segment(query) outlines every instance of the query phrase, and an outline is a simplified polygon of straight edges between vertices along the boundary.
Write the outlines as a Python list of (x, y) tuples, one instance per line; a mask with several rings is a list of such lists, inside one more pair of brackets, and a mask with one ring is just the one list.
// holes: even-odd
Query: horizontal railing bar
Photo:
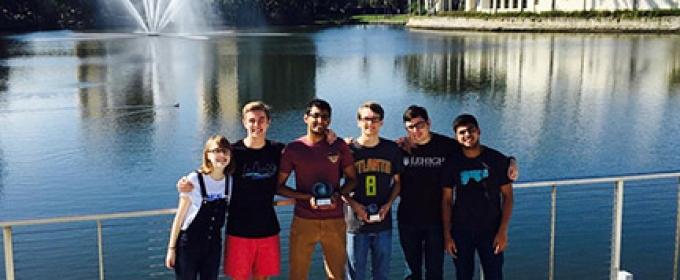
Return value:
[(634, 175), (611, 177), (594, 178), (572, 179), (550, 181), (526, 182), (513, 184), (514, 188), (549, 187), (550, 186), (578, 185), (601, 183), (608, 183), (620, 181), (634, 181), (656, 179), (660, 179), (680, 177), (680, 172), (672, 172), (668, 173), (655, 173)]
[[(164, 209), (143, 211), (126, 212), (106, 214), (98, 214), (77, 216), (59, 217), (54, 218), (32, 219), (0, 222), (0, 227), (10, 227), (19, 226), (36, 225), (87, 221), (106, 220), (126, 218), (131, 218), (166, 215), (175, 214), (176, 210), (175, 208)], [(294, 205), (294, 199), (281, 198), (274, 201), (274, 206), (279, 206)]]
[(54, 218), (34, 219), (20, 220), (16, 221), (0, 222), (0, 227), (9, 227), (18, 226), (35, 225), (59, 223), (74, 222), (88, 221), (105, 220), (125, 218), (131, 218), (153, 216), (174, 214), (176, 211), (175, 207), (174, 208), (166, 209), (142, 211), (128, 212), (105, 214), (100, 214), (76, 216), (60, 217)]
[[(175, 214), (176, 208), (142, 211), (116, 213), (61, 217), (54, 218), (32, 219), (0, 222), (0, 227), (8, 227), (47, 224), (71, 222), (105, 220), (154, 216)], [(621, 181), (634, 181), (680, 177), (680, 172), (671, 172), (667, 173), (655, 173), (634, 175), (610, 177), (596, 178), (570, 179), (549, 181), (525, 182), (514, 184), (514, 188), (527, 188), (586, 184), (603, 183), (607, 183)], [(278, 198), (274, 203), (275, 206), (284, 206), (294, 204), (294, 199)]]

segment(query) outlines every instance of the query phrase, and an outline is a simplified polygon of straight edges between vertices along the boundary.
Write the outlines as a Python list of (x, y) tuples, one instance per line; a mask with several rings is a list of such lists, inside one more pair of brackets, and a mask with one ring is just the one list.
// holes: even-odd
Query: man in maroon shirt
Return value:
[[(307, 279), (316, 243), (321, 243), (327, 275), (327, 279), (344, 279), (346, 259), (346, 227), (341, 199), (352, 199), (345, 195), (350, 193), (356, 184), (356, 174), (352, 155), (346, 143), (340, 138), (330, 144), (326, 140), (326, 133), (331, 120), (331, 107), (325, 100), (315, 99), (309, 102), (303, 119), (307, 125), (307, 134), (286, 145), (282, 156), (278, 178), (278, 194), (296, 199), (293, 217), (290, 228), (290, 272), (289, 279)], [(287, 187), (286, 182), (293, 171), (295, 175), (295, 188)], [(330, 203), (321, 205), (320, 200), (324, 198), (323, 194), (319, 194), (320, 190), (330, 196)], [(328, 190), (318, 189), (319, 184), (329, 186)], [(345, 179), (341, 187), (341, 179)]]

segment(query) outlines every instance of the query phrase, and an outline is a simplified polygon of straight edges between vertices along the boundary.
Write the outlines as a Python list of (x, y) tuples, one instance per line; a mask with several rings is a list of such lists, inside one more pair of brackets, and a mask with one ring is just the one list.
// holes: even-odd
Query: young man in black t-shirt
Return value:
[[(436, 280), (443, 278), (444, 246), (442, 231), (441, 203), (442, 197), (441, 182), (442, 168), (445, 160), (460, 152), (460, 147), (456, 141), (448, 137), (430, 131), (431, 121), (425, 108), (413, 104), (404, 112), (403, 117), (405, 127), (408, 133), (408, 141), (413, 147), (403, 151), (403, 159), (405, 170), (401, 176), (401, 191), (397, 214), (400, 243), (410, 273), (406, 278), (410, 280), (419, 280), (423, 279)], [(423, 272), (423, 258), (425, 263)]]
[(234, 175), (233, 199), (230, 204), (230, 214), (227, 221), (224, 269), (225, 275), (237, 279), (267, 279), (280, 273), (280, 240), (279, 236), (280, 226), (273, 204), (273, 200), (277, 190), (277, 178), (281, 156), (285, 144), (266, 139), (266, 133), (271, 121), (269, 107), (261, 102), (257, 101), (246, 104), (242, 110), (243, 124), (247, 132), (247, 136), (233, 145), (236, 168)]
[[(455, 140), (446, 136), (430, 131), (431, 121), (425, 108), (412, 104), (403, 114), (403, 121), (409, 136), (396, 141), (403, 149), (403, 157), (405, 169), (401, 176), (401, 192), (397, 215), (400, 242), (409, 271), (408, 280), (435, 279), (443, 279), (444, 241), (442, 219), (442, 187), (441, 182), (443, 173), (448, 172), (444, 167), (444, 162), (453, 161), (455, 156), (462, 153), (460, 144)], [(511, 164), (507, 171), (507, 175), (515, 179), (520, 175), (515, 161), (509, 159)], [(424, 262), (424, 274), (423, 271), (423, 258)]]
[[(277, 177), (284, 144), (265, 138), (271, 121), (269, 106), (259, 101), (255, 101), (247, 104), (242, 108), (243, 124), (247, 132), (247, 136), (232, 145), (235, 168), (233, 176), (233, 193), (229, 205), (229, 214), (227, 220), (224, 261), (224, 274), (234, 279), (249, 279), (262, 280), (280, 274), (280, 225), (274, 207), (273, 200), (277, 190)], [(183, 192), (189, 191), (194, 187), (182, 178), (178, 183), (178, 191)]]
[(502, 280), (503, 252), (507, 245), (507, 231), (514, 204), (512, 180), (506, 175), (510, 162), (505, 155), (491, 148), (482, 145), (480, 141), (481, 130), (475, 117), (466, 113), (454, 119), (453, 126), (456, 139), (462, 147), (462, 154), (458, 154), (451, 160), (446, 161), (442, 181), (443, 187), (442, 213), (446, 251), (452, 256), (456, 267), (457, 280), (471, 280), (474, 275), (475, 252), (478, 254), (484, 274), (484, 280)]
[[(390, 267), (392, 240), (392, 220), (391, 209), (394, 201), (400, 192), (400, 175), (403, 171), (403, 167), (401, 150), (395, 142), (380, 137), (379, 132), (383, 124), (384, 110), (377, 102), (366, 102), (359, 107), (357, 114), (357, 124), (361, 131), (361, 136), (352, 142), (350, 146), (354, 160), (354, 166), (357, 172), (357, 183), (345, 213), (345, 217), (347, 225), (347, 254), (348, 258), (347, 273), (347, 279), (356, 280), (368, 279), (383, 280), (388, 280), (390, 276)], [(368, 256), (371, 256), (371, 275), (367, 275)]]

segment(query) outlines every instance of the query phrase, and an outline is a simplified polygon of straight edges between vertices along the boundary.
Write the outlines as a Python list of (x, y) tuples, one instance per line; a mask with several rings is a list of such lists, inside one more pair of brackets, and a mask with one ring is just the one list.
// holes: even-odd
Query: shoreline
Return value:
[(438, 16), (434, 17), (411, 17), (404, 26), (415, 29), (481, 31), (492, 32), (560, 32), (583, 33), (659, 33), (680, 34), (680, 16), (664, 17), (631, 19), (609, 18), (569, 18), (565, 17), (545, 18), (527, 18), (513, 17), (491, 18), (478, 18)]

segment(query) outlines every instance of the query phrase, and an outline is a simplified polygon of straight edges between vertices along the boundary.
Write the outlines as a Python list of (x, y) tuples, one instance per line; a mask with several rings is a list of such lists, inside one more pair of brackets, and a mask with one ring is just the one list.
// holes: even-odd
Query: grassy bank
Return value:
[(388, 24), (403, 25), (407, 23), (409, 19), (409, 15), (403, 14), (364, 14), (362, 15), (346, 16), (332, 17), (328, 17), (315, 20), (315, 24), (320, 25), (332, 25), (355, 24)]
[(385, 23), (400, 24), (404, 24), (409, 20), (409, 15), (403, 14), (399, 14), (395, 15), (361, 15), (353, 16), (352, 18), (355, 22), (362, 23)]

